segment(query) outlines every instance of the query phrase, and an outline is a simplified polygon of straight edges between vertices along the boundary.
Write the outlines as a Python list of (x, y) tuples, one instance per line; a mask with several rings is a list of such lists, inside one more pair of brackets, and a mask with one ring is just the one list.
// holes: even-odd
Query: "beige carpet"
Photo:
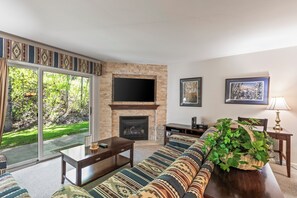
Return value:
[[(21, 186), (28, 189), (30, 195), (34, 198), (49, 198), (54, 192), (62, 187), (61, 180), (61, 158), (57, 158), (46, 162), (40, 163), (36, 165), (16, 171), (12, 173), (15, 178)], [(274, 172), (276, 178), (286, 198), (297, 197), (297, 168), (292, 166), (292, 172), (291, 178), (286, 177), (286, 167), (271, 163), (271, 166)], [(155, 151), (161, 147), (160, 145), (152, 144), (138, 143), (135, 147), (134, 159), (136, 163), (148, 157)], [(103, 177), (96, 181), (83, 187), (88, 190), (95, 186), (102, 181), (114, 174), (116, 171), (112, 173)], [(66, 180), (65, 184), (69, 184)], [(67, 167), (68, 170), (72, 167)], [(125, 155), (129, 155), (126, 152)]]
[[(61, 157), (55, 159), (37, 164), (17, 171), (12, 172), (12, 174), (19, 184), (22, 187), (27, 189), (32, 198), (49, 198), (52, 194), (63, 186), (61, 183)], [(161, 145), (150, 143), (139, 142), (135, 145), (134, 160), (135, 164), (148, 157), (154, 152), (159, 149)], [(102, 181), (114, 174), (116, 171), (105, 176), (99, 180), (97, 180), (83, 187), (88, 190), (95, 186)], [(126, 152), (122, 154), (128, 156), (130, 153)], [(67, 171), (73, 167), (67, 166)], [(71, 184), (67, 181), (65, 181), (65, 184)], [(129, 164), (125, 167), (129, 169)]]
[(281, 166), (281, 165), (273, 163), (270, 163), (270, 165), (278, 182), (280, 187), (286, 198), (296, 198), (297, 196), (297, 166), (293, 165), (292, 164), (291, 171), (291, 178), (288, 178), (287, 175), (286, 166), (284, 165)]

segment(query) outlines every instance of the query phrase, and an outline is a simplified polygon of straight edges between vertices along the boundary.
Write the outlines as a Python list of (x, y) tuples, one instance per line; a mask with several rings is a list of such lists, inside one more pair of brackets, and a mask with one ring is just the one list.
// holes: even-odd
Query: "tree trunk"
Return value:
[(12, 107), (11, 94), (12, 90), (11, 81), (9, 81), (8, 90), (8, 103), (6, 115), (4, 130), (4, 132), (8, 132), (12, 131), (13, 127), (12, 114)]

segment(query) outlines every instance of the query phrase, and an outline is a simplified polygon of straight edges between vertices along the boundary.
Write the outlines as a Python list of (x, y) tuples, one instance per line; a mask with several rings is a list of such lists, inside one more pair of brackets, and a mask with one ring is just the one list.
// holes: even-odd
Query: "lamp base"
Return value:
[(279, 126), (276, 126), (272, 128), (276, 131), (282, 131), (283, 129), (283, 128)]
[(280, 113), (277, 109), (276, 114), (276, 121), (275, 119), (276, 124), (275, 127), (272, 128), (277, 131), (282, 131), (282, 126), (281, 128), (280, 123), (281, 121), (279, 115)]

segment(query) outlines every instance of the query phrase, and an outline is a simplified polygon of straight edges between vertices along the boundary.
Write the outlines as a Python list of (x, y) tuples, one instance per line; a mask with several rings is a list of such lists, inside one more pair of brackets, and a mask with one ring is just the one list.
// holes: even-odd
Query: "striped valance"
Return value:
[(57, 51), (51, 50), (45, 48), (39, 47), (22, 42), (18, 42), (10, 39), (0, 37), (0, 58), (7, 58), (7, 59), (37, 64), (45, 66), (54, 67), (69, 70), (81, 72), (90, 74), (94, 74), (101, 77), (101, 63), (98, 61), (94, 61), (76, 56), (75, 54), (71, 55), (65, 54)]

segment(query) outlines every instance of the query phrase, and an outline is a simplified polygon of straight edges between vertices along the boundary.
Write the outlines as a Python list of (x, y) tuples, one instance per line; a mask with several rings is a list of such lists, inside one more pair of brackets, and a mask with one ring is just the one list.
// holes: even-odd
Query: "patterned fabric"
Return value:
[(149, 180), (135, 173), (128, 169), (124, 169), (105, 181), (94, 188), (89, 192), (91, 195), (97, 198), (98, 197), (106, 198), (111, 197), (128, 197), (132, 194), (136, 192), (136, 191), (149, 183)]
[(33, 63), (41, 65), (59, 68), (73, 71), (77, 71), (85, 73), (94, 74), (101, 77), (102, 66), (99, 61), (93, 61), (85, 59), (78, 57), (74, 54), (73, 56), (51, 50), (31, 45), (21, 42), (15, 41), (10, 39), (2, 38), (0, 36), (0, 58), (6, 58), (12, 60), (20, 61), (29, 63)]
[(30, 198), (30, 195), (29, 195), (27, 190), (25, 189), (19, 189), (15, 191), (10, 193), (11, 194), (8, 194), (2, 197), (5, 198)]
[(174, 147), (182, 151), (184, 151), (184, 150), (189, 148), (197, 139), (198, 141), (198, 138), (186, 136), (176, 135), (171, 135), (169, 139), (169, 140), (168, 144), (173, 147)]
[(139, 197), (152, 197), (165, 198), (170, 197), (175, 198), (182, 197), (192, 182), (194, 178), (199, 170), (203, 160), (203, 153), (200, 151), (205, 141), (198, 140), (170, 165), (163, 173), (150, 183), (141, 189), (135, 195), (131, 196), (134, 198)]
[(0, 155), (0, 175), (4, 174), (6, 172), (7, 164), (7, 160), (5, 155), (1, 154)]
[(203, 198), (203, 195), (208, 183), (212, 172), (214, 168), (214, 164), (211, 161), (207, 160), (202, 166), (199, 172), (188, 189), (185, 195), (184, 194), (184, 198)]
[[(181, 197), (186, 196), (190, 197), (203, 195), (205, 189), (211, 174), (214, 165), (208, 161), (202, 165), (201, 165), (207, 154), (202, 153), (201, 149), (204, 144), (204, 140), (182, 136), (173, 135), (169, 144), (161, 148), (151, 156), (130, 169), (126, 169), (122, 170), (111, 177), (88, 192), (93, 198), (122, 198), (129, 197), (133, 198), (140, 197), (156, 197), (160, 198), (164, 197)], [(64, 194), (68, 194), (65, 191)]]
[(51, 197), (52, 198), (69, 198), (67, 197), (76, 198), (93, 198), (88, 192), (81, 188), (77, 186), (71, 185), (67, 185), (69, 186), (65, 186), (58, 191), (54, 193)]
[(211, 127), (209, 128), (204, 132), (200, 138), (201, 139), (205, 139), (209, 133), (210, 134), (211, 134), (217, 131), (218, 130), (214, 127)]
[(177, 149), (174, 148), (167, 145), (166, 145), (153, 154), (153, 155), (139, 163), (131, 169), (134, 172), (150, 180), (151, 181), (158, 176), (174, 161), (183, 153)]
[(181, 151), (173, 147), (166, 145), (158, 150), (151, 156), (130, 169), (125, 169), (117, 173), (113, 176), (99, 185), (92, 189), (89, 193), (96, 198), (101, 198), (105, 197), (109, 198), (114, 197), (128, 197), (132, 194), (136, 193), (140, 189), (145, 186), (154, 179), (158, 176), (171, 164), (175, 161), (177, 157), (183, 153)]
[(198, 139), (197, 141), (186, 150), (185, 151), (181, 156), (182, 156), (186, 157), (194, 163), (196, 164), (195, 167), (199, 171), (200, 168), (205, 157), (205, 155), (201, 150), (204, 145), (204, 140)]
[(6, 173), (0, 176), (0, 197), (7, 198), (13, 198), (17, 197), (22, 198), (28, 198), (30, 197), (27, 190), (25, 189), (20, 188), (15, 180), (10, 173)]

